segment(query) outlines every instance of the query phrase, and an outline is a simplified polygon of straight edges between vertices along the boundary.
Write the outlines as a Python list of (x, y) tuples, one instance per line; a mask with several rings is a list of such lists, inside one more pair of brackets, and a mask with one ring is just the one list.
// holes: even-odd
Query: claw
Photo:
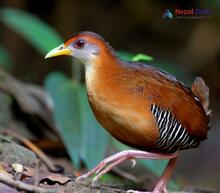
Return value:
[(154, 193), (152, 192), (142, 192), (133, 190), (129, 190), (125, 192), (128, 193)]
[(162, 187), (164, 188), (156, 188), (151, 192), (147, 192), (143, 191), (145, 192), (142, 191), (128, 190), (127, 189), (126, 193), (167, 193), (167, 191), (166, 187)]
[(134, 193), (138, 192), (133, 190), (130, 190), (126, 191), (126, 193)]
[(131, 159), (132, 164), (132, 168), (134, 168), (136, 165), (136, 160), (135, 159)]
[(85, 175), (80, 176), (76, 178), (76, 183), (78, 183), (83, 180), (89, 177), (85, 174)]
[(128, 193), (163, 193), (163, 191), (161, 191), (155, 190), (151, 192), (147, 191), (148, 192), (144, 191), (145, 192), (141, 191), (129, 190), (125, 192)]
[(97, 180), (98, 180), (97, 176), (95, 177), (94, 177), (91, 183), (92, 188), (93, 187), (96, 187), (97, 185)]

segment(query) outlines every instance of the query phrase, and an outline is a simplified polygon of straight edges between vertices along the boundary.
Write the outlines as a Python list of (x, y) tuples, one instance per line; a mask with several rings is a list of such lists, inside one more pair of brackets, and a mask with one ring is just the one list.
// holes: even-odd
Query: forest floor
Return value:
[[(48, 167), (47, 159), (46, 162), (43, 154), (43, 163), (39, 159), (34, 152), (28, 149), (23, 146), (16, 143), (8, 137), (0, 135), (0, 151), (1, 149), (0, 158), (0, 193), (19, 193), (24, 192), (47, 193), (124, 193), (131, 187), (126, 187), (126, 184), (122, 184), (118, 183), (111, 184), (101, 183), (95, 187), (91, 186), (90, 180), (84, 180), (76, 183), (76, 178), (73, 174), (71, 175), (64, 174), (62, 167), (64, 166), (52, 168)], [(220, 191), (212, 190), (200, 190), (192, 188), (179, 191), (179, 193), (185, 192), (194, 193), (216, 193)], [(49, 164), (54, 164), (49, 161)], [(45, 168), (45, 162), (47, 166)]]

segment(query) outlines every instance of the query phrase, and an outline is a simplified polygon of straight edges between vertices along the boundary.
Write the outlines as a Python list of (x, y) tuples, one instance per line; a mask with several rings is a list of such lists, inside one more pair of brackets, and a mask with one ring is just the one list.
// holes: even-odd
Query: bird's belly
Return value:
[(119, 101), (111, 101), (111, 103), (103, 98), (96, 99), (94, 96), (89, 96), (90, 104), (95, 115), (97, 119), (106, 130), (114, 137), (121, 142), (127, 145), (141, 149), (147, 150), (151, 150), (158, 136), (157, 129), (155, 129), (155, 124), (147, 115), (147, 111), (143, 113), (139, 107), (139, 109), (134, 106), (128, 105), (129, 106), (124, 105)]

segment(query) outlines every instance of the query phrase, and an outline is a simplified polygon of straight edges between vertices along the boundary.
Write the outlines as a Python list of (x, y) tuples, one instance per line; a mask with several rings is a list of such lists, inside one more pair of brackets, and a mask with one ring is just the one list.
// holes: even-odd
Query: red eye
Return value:
[(80, 49), (84, 47), (86, 43), (85, 40), (81, 39), (77, 40), (74, 42), (74, 47), (78, 49)]

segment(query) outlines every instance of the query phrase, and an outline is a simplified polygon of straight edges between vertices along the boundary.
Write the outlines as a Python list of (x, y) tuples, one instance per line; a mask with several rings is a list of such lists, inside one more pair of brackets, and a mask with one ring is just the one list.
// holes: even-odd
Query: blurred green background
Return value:
[[(55, 104), (54, 117), (64, 143), (75, 166), (79, 166), (82, 160), (89, 169), (104, 157), (109, 142), (118, 150), (126, 148), (111, 139), (95, 120), (89, 108), (85, 94), (83, 67), (76, 61), (62, 57), (44, 61), (44, 55), (51, 49), (76, 32), (86, 30), (97, 32), (107, 40), (124, 59), (131, 59), (139, 52), (153, 57), (154, 61), (146, 61), (151, 64), (166, 70), (183, 80), (190, 86), (194, 77), (198, 75), (202, 76), (210, 87), (211, 95), (211, 107), (213, 111), (212, 124), (208, 139), (201, 144), (199, 148), (184, 152), (180, 159), (174, 176), (176, 180), (182, 184), (200, 187), (220, 188), (220, 129), (220, 110), (219, 106), (220, 84), (220, 2), (216, 0), (208, 1), (198, 0), (180, 1), (126, 0), (115, 0), (103, 1), (99, 0), (87, 1), (65, 0), (61, 1), (55, 0), (2, 0), (0, 11), (0, 64), (2, 68), (8, 71), (15, 77), (25, 82), (42, 85), (50, 94)], [(212, 13), (209, 18), (185, 19), (163, 19), (162, 15), (166, 9), (174, 10), (176, 8), (188, 9), (195, 8), (211, 9)], [(156, 174), (160, 173), (164, 163), (147, 162), (145, 166)]]

